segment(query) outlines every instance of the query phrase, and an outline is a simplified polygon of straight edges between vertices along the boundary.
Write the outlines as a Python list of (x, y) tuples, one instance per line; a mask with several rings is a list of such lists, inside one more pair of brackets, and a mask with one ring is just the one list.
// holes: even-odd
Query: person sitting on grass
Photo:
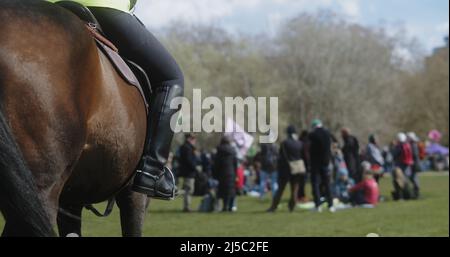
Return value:
[(363, 162), (362, 167), (363, 165), (364, 175), (363, 181), (349, 189), (350, 197), (351, 201), (354, 206), (358, 206), (362, 207), (373, 208), (378, 204), (379, 198), (379, 191), (378, 184), (374, 178), (370, 163), (366, 162)]
[(210, 178), (208, 181), (208, 187), (207, 192), (204, 196), (200, 204), (199, 208), (199, 212), (204, 213), (209, 213), (213, 212), (217, 210), (218, 203), (217, 198), (217, 193), (218, 181), (214, 179)]
[(348, 189), (352, 187), (355, 183), (353, 179), (349, 177), (349, 172), (342, 152), (339, 148), (338, 144), (334, 143), (332, 146), (333, 160), (333, 164), (336, 176), (335, 177), (333, 185), (333, 196), (343, 203), (347, 203), (351, 200), (348, 192)]
[(348, 191), (348, 190), (354, 186), (354, 181), (353, 179), (349, 177), (348, 170), (346, 169), (340, 169), (337, 173), (336, 180), (334, 184), (334, 197), (338, 199), (339, 199), (340, 202), (345, 203), (349, 203), (350, 201), (350, 195)]

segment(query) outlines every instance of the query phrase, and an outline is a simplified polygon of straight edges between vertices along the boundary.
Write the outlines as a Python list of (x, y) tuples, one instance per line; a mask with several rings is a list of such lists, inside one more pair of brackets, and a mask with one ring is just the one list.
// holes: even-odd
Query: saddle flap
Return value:
[[(151, 86), (148, 82), (148, 85), (143, 85), (140, 83), (147, 84), (147, 80), (139, 80), (137, 76), (124, 60), (118, 53), (118, 48), (110, 41), (105, 37), (99, 24), (97, 20), (90, 10), (85, 6), (79, 3), (71, 1), (61, 1), (56, 3), (58, 5), (70, 11), (82, 20), (86, 25), (86, 27), (92, 36), (95, 40), (99, 49), (104, 53), (113, 65), (113, 66), (123, 79), (129, 84), (137, 88), (142, 96), (146, 107), (147, 115), (148, 113), (148, 104), (146, 96), (144, 93), (142, 86), (146, 86), (150, 87)], [(144, 76), (138, 73), (139, 77), (146, 77), (145, 71)], [(139, 70), (139, 72), (144, 72)]]
[(124, 60), (118, 53), (116, 50), (108, 46), (96, 37), (94, 38), (100, 50), (106, 55), (117, 71), (126, 82), (131, 85), (138, 89), (144, 101), (147, 111), (149, 106), (143, 90), (141, 85), (135, 74)]

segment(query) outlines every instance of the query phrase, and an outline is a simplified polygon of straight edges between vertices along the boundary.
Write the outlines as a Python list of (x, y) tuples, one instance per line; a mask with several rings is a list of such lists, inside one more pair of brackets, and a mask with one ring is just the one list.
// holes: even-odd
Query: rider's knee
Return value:
[(184, 75), (180, 67), (179, 68), (178, 64), (174, 72), (174, 76), (176, 83), (180, 88), (184, 89), (184, 81), (185, 83)]
[(183, 96), (184, 94), (184, 81), (185, 83), (184, 75), (180, 68), (178, 66), (174, 71), (170, 79), (163, 82), (163, 87), (168, 89), (172, 89), (169, 91), (175, 91), (177, 96)]

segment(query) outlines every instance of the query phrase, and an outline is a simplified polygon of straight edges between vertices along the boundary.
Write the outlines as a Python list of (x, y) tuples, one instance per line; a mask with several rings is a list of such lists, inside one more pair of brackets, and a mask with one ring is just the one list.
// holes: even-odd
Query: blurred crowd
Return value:
[[(279, 144), (261, 144), (244, 157), (231, 137), (224, 135), (217, 148), (210, 151), (202, 150), (197, 144), (196, 134), (185, 134), (185, 141), (170, 158), (169, 163), (177, 179), (178, 190), (183, 196), (183, 212), (197, 211), (204, 212), (222, 211), (227, 212), (234, 212), (238, 210), (238, 196), (246, 195), (265, 200), (270, 193), (271, 203), (267, 212), (274, 212), (278, 209), (288, 183), (290, 188), (288, 208), (291, 212), (297, 207), (319, 212), (327, 209), (331, 212), (344, 208), (375, 208), (379, 202), (384, 200), (387, 196), (380, 196), (379, 181), (388, 174), (392, 185), (391, 200), (413, 200), (421, 197), (418, 173), (431, 170), (436, 171), (448, 170), (449, 162), (448, 148), (440, 145), (442, 136), (436, 129), (427, 134), (427, 140), (422, 140), (413, 132), (401, 133), (387, 146), (381, 146), (376, 134), (370, 135), (364, 147), (348, 128), (342, 128), (339, 139), (328, 130), (320, 120), (316, 119), (311, 124), (311, 129), (298, 132), (294, 126), (289, 126), (286, 130), (286, 139)], [(201, 206), (192, 207), (192, 196), (202, 196)], [(311, 197), (308, 197), (307, 182), (311, 185)]]

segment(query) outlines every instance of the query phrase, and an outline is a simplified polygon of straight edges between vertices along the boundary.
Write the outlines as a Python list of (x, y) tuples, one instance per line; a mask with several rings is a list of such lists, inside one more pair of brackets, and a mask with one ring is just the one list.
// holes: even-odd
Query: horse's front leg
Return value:
[(59, 233), (60, 237), (66, 237), (69, 235), (74, 235), (81, 236), (81, 220), (83, 205), (67, 205), (61, 204), (58, 214), (57, 220)]
[(129, 187), (128, 187), (123, 190), (116, 196), (116, 200), (117, 204), (120, 209), (120, 213), (122, 232), (123, 237), (142, 237), (142, 230), (149, 202), (148, 196), (138, 193), (131, 191)]

